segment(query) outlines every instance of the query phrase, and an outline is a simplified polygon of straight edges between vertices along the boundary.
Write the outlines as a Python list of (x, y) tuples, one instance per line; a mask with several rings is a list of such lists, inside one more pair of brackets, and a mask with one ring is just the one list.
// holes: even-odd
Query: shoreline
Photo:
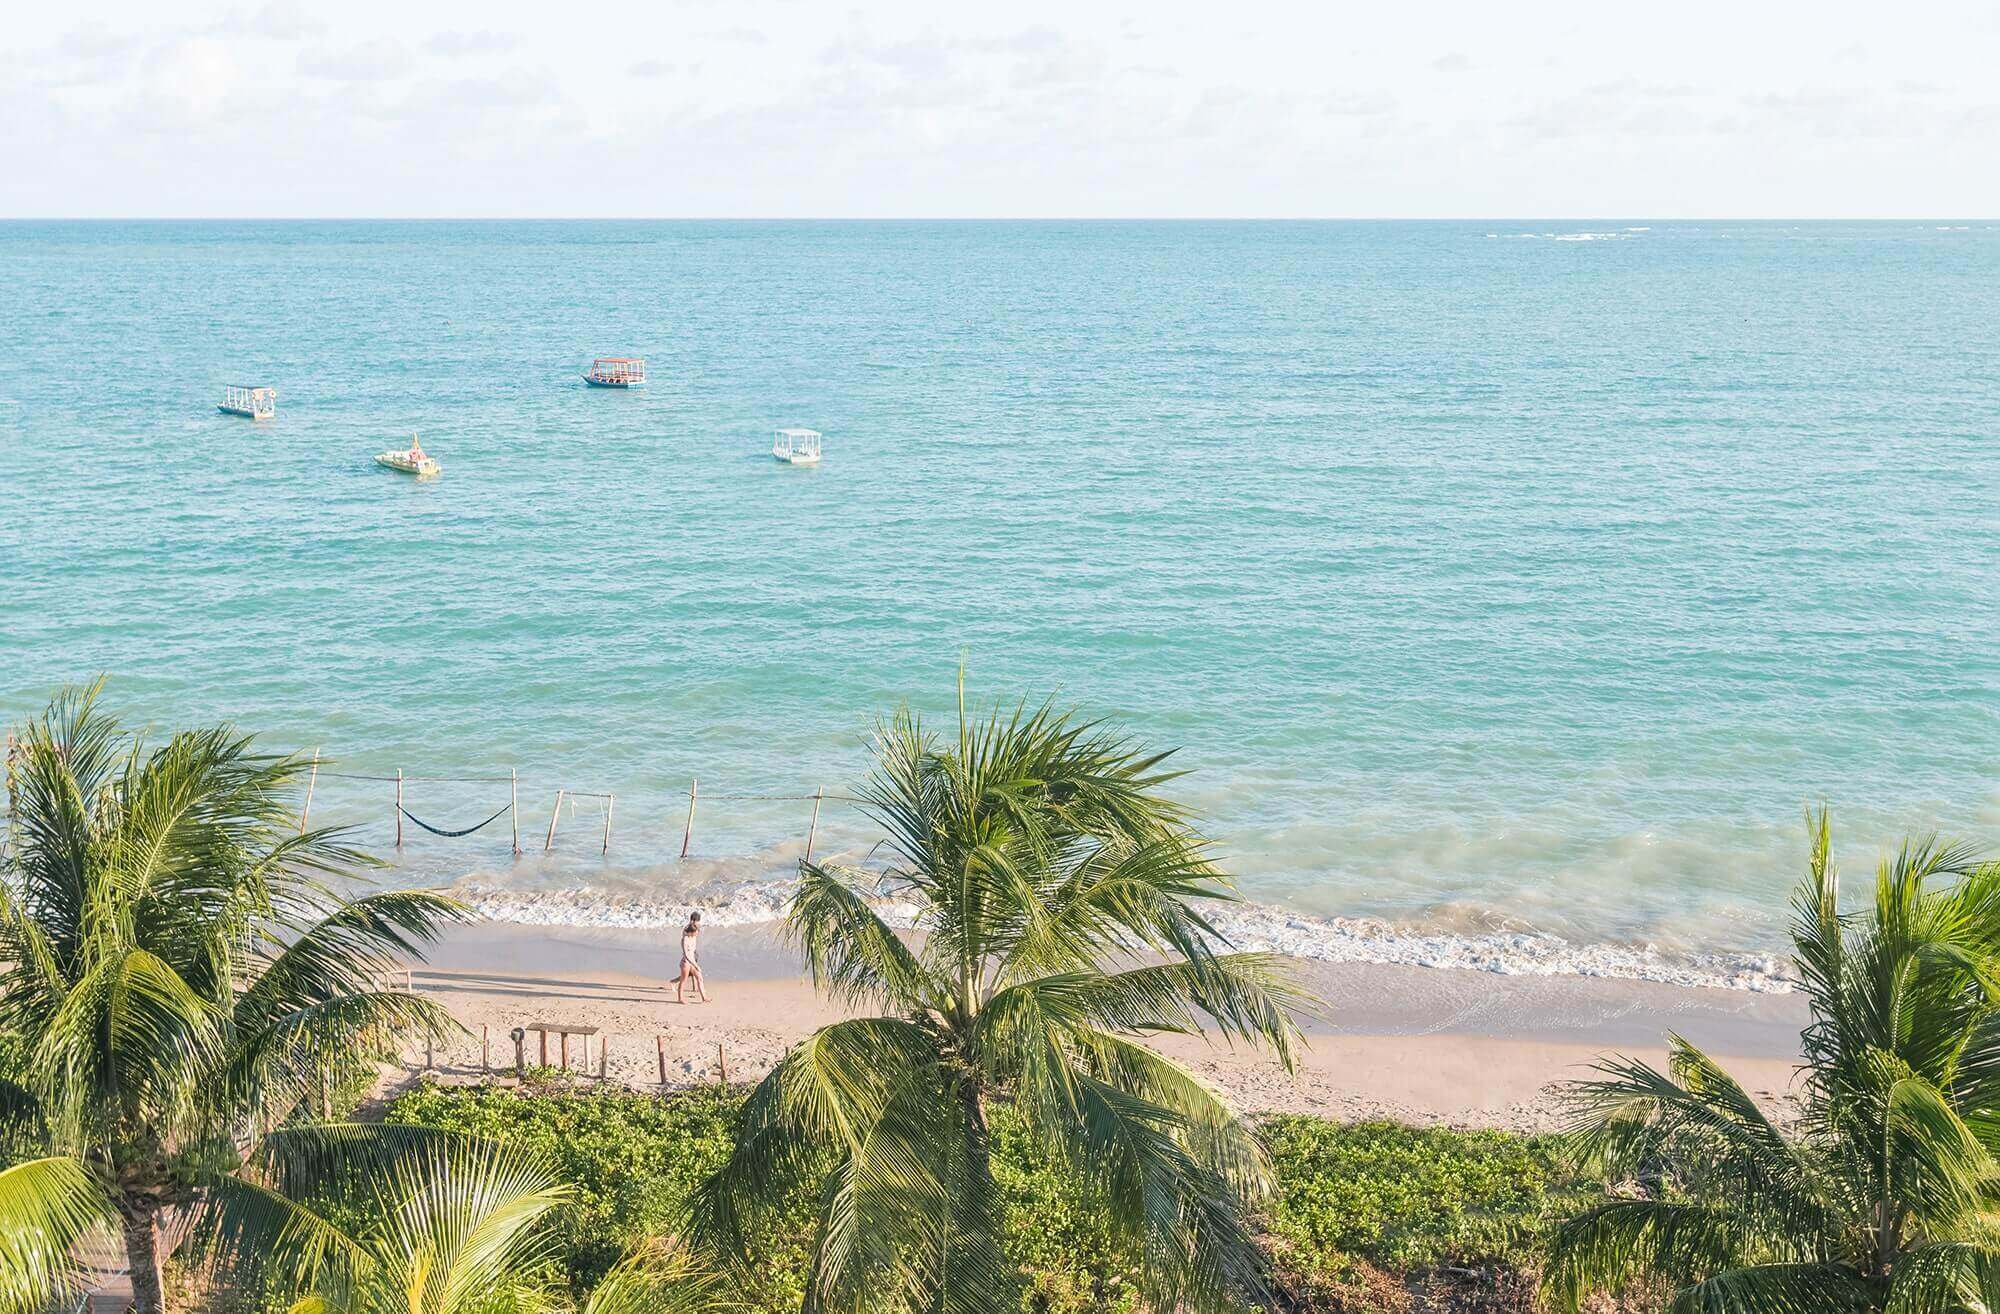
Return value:
[[(1550, 932), (1528, 929), (1458, 929), (1391, 922), (1377, 917), (1320, 915), (1249, 900), (1203, 903), (1203, 911), (1236, 949), (1276, 953), (1310, 963), (1452, 970), (1507, 977), (1602, 979), (1769, 994), (1791, 993), (1797, 981), (1781, 954), (1753, 951), (1700, 952), (1665, 950), (1651, 944), (1614, 941), (1574, 941)], [(710, 880), (663, 896), (655, 891), (574, 885), (540, 889), (507, 888), (470, 874), (443, 888), (466, 902), (489, 921), (553, 931), (617, 930), (660, 933), (680, 925), (690, 908), (700, 909), (709, 928), (770, 926), (780, 921), (796, 881), (776, 874), (762, 879)], [(909, 929), (914, 908), (890, 895), (869, 900), (892, 926)]]
[[(1384, 1117), (1419, 1125), (1546, 1131), (1560, 1126), (1565, 1115), (1551, 1085), (1583, 1076), (1598, 1057), (1615, 1052), (1657, 1062), (1670, 1029), (1711, 1050), (1759, 1101), (1782, 1102), (1790, 1088), (1806, 1009), (1799, 996), (1573, 976), (1528, 977), (1381, 964), (1304, 963), (1300, 978), (1324, 1003), (1325, 1015), (1301, 1021), (1307, 1038), (1291, 1075), (1267, 1056), (1179, 1035), (1148, 1042), (1192, 1069), (1248, 1114), (1307, 1113), (1347, 1120)], [(607, 1085), (658, 1092), (660, 1048), (664, 1048), (669, 1090), (714, 1082), (720, 1045), (733, 1083), (758, 1080), (798, 1039), (850, 1013), (817, 995), (770, 926), (718, 926), (704, 933), (703, 954), (715, 1002), (675, 1004), (669, 983), (678, 963), (677, 945), (655, 931), (624, 928), (531, 927), (487, 922), (453, 928), (412, 971), (414, 989), (446, 1007), (469, 1033), (435, 1053), (438, 1079), (454, 1084), (481, 1081), (480, 1034), (485, 1026), (492, 1070), (512, 1072), (512, 1028), (538, 1021), (596, 1026), (607, 1045)], [(396, 1085), (420, 1077), (418, 1056), (408, 1054)], [(528, 1063), (538, 1059), (532, 1032), (524, 1043)], [(595, 1037), (591, 1045), (589, 1087), (599, 1060)]]

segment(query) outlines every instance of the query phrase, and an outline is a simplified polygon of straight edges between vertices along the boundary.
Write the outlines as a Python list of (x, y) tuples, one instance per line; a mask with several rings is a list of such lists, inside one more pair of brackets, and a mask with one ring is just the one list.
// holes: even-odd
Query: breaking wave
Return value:
[[(1464, 933), (1398, 925), (1375, 918), (1318, 917), (1260, 903), (1212, 904), (1207, 910), (1216, 927), (1240, 950), (1278, 953), (1314, 962), (1383, 964), (1525, 976), (1581, 976), (1785, 994), (1798, 984), (1784, 959), (1773, 954), (1673, 952), (1649, 945), (1575, 942), (1543, 931), (1509, 930)], [(797, 882), (775, 879), (737, 884), (714, 883), (672, 899), (646, 894), (621, 895), (588, 886), (526, 891), (465, 879), (453, 891), (491, 920), (531, 925), (570, 927), (667, 928), (678, 926), (691, 908), (700, 908), (707, 926), (764, 925), (781, 919)], [(915, 925), (915, 905), (891, 896), (872, 900), (888, 923), (906, 929)]]

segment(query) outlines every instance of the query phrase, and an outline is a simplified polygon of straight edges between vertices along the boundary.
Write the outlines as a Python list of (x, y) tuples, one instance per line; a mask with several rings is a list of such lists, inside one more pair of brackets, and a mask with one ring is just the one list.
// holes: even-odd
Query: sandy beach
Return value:
[[(1266, 1056), (1179, 1036), (1155, 1039), (1156, 1047), (1187, 1064), (1248, 1112), (1308, 1112), (1341, 1118), (1390, 1117), (1419, 1124), (1540, 1130), (1560, 1125), (1562, 1110), (1550, 1087), (1582, 1075), (1599, 1055), (1616, 1052), (1659, 1061), (1666, 1032), (1677, 1031), (1716, 1054), (1758, 1098), (1779, 1099), (1790, 1087), (1804, 1009), (1799, 997), (1567, 976), (1514, 976), (1443, 969), (1301, 963), (1301, 979), (1326, 1003), (1324, 1016), (1305, 1020), (1308, 1044), (1291, 1074)], [(657, 932), (479, 924), (454, 930), (413, 973), (414, 988), (448, 1008), (468, 1035), (433, 1055), (439, 1080), (480, 1080), (482, 1028), (492, 1070), (512, 1072), (515, 1028), (541, 1023), (598, 1027), (606, 1083), (659, 1091), (662, 1046), (669, 1089), (716, 1081), (719, 1052), (733, 1082), (759, 1079), (796, 1041), (845, 1012), (817, 995), (770, 928), (717, 927), (702, 937), (713, 1002), (676, 1004), (670, 983), (679, 958), (673, 936)], [(392, 1082), (413, 1081), (422, 1071), (422, 1053), (412, 1053)], [(538, 1062), (538, 1037), (531, 1030), (524, 1041), (528, 1063)], [(601, 1061), (597, 1038), (590, 1039), (589, 1085)], [(582, 1073), (584, 1040), (572, 1043), (571, 1065)]]

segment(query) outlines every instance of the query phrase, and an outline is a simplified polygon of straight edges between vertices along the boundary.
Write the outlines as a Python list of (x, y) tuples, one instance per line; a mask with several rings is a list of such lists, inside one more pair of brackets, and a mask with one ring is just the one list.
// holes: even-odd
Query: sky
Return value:
[(2000, 217), (2000, 0), (1934, 0), (1921, 6), (1758, 0), (1633, 4), (1181, 0), (839, 5), (800, 0), (657, 0), (625, 5), (551, 4), (544, 0), (251, 0), (233, 5), (182, 0), (17, 1), (0, 27), (0, 217), (1728, 217)]

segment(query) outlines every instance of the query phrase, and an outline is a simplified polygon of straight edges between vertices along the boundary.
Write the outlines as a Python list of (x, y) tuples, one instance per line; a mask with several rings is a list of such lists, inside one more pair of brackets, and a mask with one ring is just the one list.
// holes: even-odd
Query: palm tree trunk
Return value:
[(990, 1175), (990, 1158), (991, 1134), (982, 1092), (974, 1082), (966, 1081), (959, 1084), (959, 1096), (968, 1131), (968, 1139), (973, 1158), (975, 1180), (983, 1179)]
[(134, 1307), (138, 1314), (165, 1314), (166, 1308), (158, 1241), (157, 1208), (146, 1202), (122, 1212), (123, 1237), (133, 1293)]

